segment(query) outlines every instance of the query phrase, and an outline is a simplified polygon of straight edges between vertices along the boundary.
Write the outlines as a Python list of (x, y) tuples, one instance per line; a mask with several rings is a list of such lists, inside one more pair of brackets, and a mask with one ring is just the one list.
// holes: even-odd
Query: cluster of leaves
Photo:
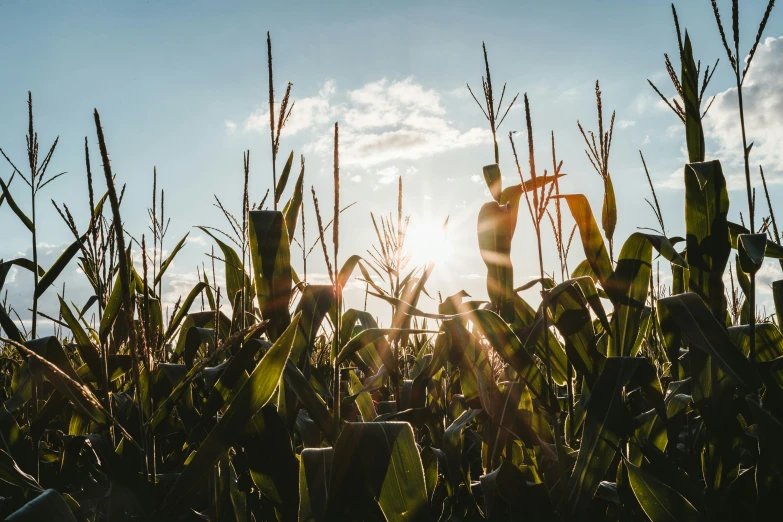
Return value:
[[(766, 258), (783, 259), (783, 245), (728, 221), (729, 199), (720, 162), (705, 161), (697, 67), (686, 34), (679, 77), (690, 162), (684, 166), (686, 239), (666, 235), (659, 209), (660, 233), (635, 232), (612, 254), (617, 214), (608, 163), (611, 132), (603, 132), (599, 95), (599, 140), (585, 138), (606, 190), (600, 229), (585, 195), (560, 195), (561, 164), (553, 157), (553, 174), (536, 175), (528, 99), (525, 95), (531, 176), (504, 189), (497, 161), (483, 170), (492, 199), (479, 212), (477, 234), (487, 273), (488, 302), (468, 300), (464, 291), (440, 300), (437, 313), (422, 312), (418, 303), (434, 266), (414, 267), (406, 273), (401, 183), (397, 223), (382, 218), (379, 245), (367, 259), (353, 255), (337, 266), (339, 209), (338, 131), (335, 126), (335, 210), (331, 261), (316, 200), (319, 234), (332, 284), (311, 285), (292, 268), (292, 247), (303, 204), (304, 163), (287, 205), (277, 209), (292, 170), (293, 152), (274, 185), (274, 209), (251, 208), (245, 191), (241, 223), (219, 204), (236, 233), (235, 248), (214, 229), (204, 227), (222, 252), (226, 281), (210, 281), (206, 273), (166, 319), (161, 306), (162, 276), (184, 244), (184, 237), (167, 257), (148, 255), (142, 238), (143, 270), (135, 268), (120, 216), (120, 203), (98, 114), (96, 128), (108, 193), (95, 204), (90, 180), (90, 225), (81, 235), (65, 209), (76, 241), (48, 271), (25, 259), (0, 263), (0, 285), (13, 265), (37, 273), (35, 295), (39, 298), (76, 254), (96, 294), (82, 307), (60, 298), (59, 325), (66, 334), (39, 338), (20, 331), (5, 306), (0, 311), (6, 354), (0, 362), (0, 514), (13, 521), (192, 520), (250, 521), (417, 520), (770, 520), (781, 510), (783, 409), (783, 337), (775, 322), (755, 322), (753, 278)], [(511, 247), (523, 198), (533, 220), (540, 254), (543, 216), (552, 217), (561, 265), (561, 282), (544, 274), (531, 284), (514, 289)], [(367, 310), (346, 307), (341, 291), (356, 272), (372, 296), (392, 306), (390, 326), (383, 329)], [(559, 202), (564, 201), (578, 228), (585, 258), (568, 276)], [(746, 302), (740, 314), (731, 309), (722, 280), (733, 249), (737, 251), (735, 269)], [(653, 285), (654, 250), (671, 268), (674, 283), (667, 293)], [(36, 224), (17, 206), (6, 183), (2, 183), (3, 199), (33, 233)], [(494, 136), (494, 104), (488, 65), (484, 91)], [(278, 127), (270, 122), (274, 155), (287, 112), (282, 103)], [(540, 284), (541, 302), (534, 308), (519, 293)], [(151, 211), (156, 250), (166, 225)], [(783, 316), (783, 281), (774, 285), (778, 317)], [(98, 308), (98, 322), (86, 318), (92, 305)], [(556, 204), (556, 220), (548, 212), (550, 200)], [(107, 198), (113, 215), (103, 217)], [(301, 247), (306, 261), (303, 225)]]

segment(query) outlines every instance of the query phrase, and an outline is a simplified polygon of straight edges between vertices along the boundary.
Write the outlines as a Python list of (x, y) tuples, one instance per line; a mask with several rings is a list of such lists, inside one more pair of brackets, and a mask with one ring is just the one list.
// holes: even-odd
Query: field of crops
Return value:
[[(783, 506), (783, 280), (772, 284), (776, 313), (766, 318), (756, 312), (756, 275), (764, 262), (783, 262), (783, 248), (763, 172), (751, 174), (752, 143), (746, 141), (741, 88), (774, 3), (770, 1), (747, 59), (740, 55), (736, 0), (729, 25), (713, 4), (717, 25), (737, 87), (747, 196), (736, 202), (744, 222), (728, 222), (729, 196), (720, 161), (705, 157), (704, 117), (711, 103), (705, 92), (715, 69), (695, 61), (690, 40), (674, 15), (679, 56), (666, 62), (674, 98), (652, 85), (684, 127), (689, 163), (683, 166), (685, 230), (669, 233), (649, 173), (650, 203), (660, 227), (617, 238), (614, 233), (618, 218), (609, 164), (615, 117), (607, 114), (596, 82), (597, 125), (593, 131), (579, 125), (590, 160), (604, 186), (599, 219), (585, 196), (560, 192), (561, 167), (554, 139), (535, 144), (529, 100), (494, 91), (486, 52), (482, 87), (470, 91), (493, 132), (495, 162), (480, 169), (492, 198), (480, 208), (476, 234), (486, 272), (487, 301), (473, 300), (464, 292), (446, 297), (427, 284), (434, 264), (415, 265), (407, 244), (401, 177), (397, 215), (371, 217), (378, 241), (360, 256), (338, 247), (350, 228), (341, 218), (339, 125), (334, 126), (334, 194), (308, 192), (304, 159), (278, 154), (281, 132), (294, 107), (290, 83), (279, 101), (274, 98), (271, 39), (268, 43), (272, 188), (258, 205), (248, 195), (249, 151), (245, 156), (245, 189), (235, 213), (218, 201), (226, 220), (221, 227), (200, 227), (215, 245), (197, 284), (167, 313), (160, 301), (167, 270), (185, 243), (185, 237), (164, 257), (161, 246), (169, 223), (156, 190), (149, 213), (150, 234), (134, 238), (122, 228), (124, 185), (109, 159), (113, 125), (94, 113), (96, 135), (84, 140), (90, 223), (76, 223), (67, 206), (54, 206), (72, 233), (71, 244), (51, 267), (38, 266), (36, 205), (55, 178), (48, 169), (58, 142), (40, 151), (30, 95), (26, 160), (3, 155), (14, 174), (0, 179), (0, 223), (18, 219), (30, 233), (33, 257), (0, 261), (0, 290), (11, 269), (33, 272), (33, 302), (0, 305), (0, 515), (11, 521), (209, 520), (214, 521), (566, 521), (589, 520), (635, 521), (778, 520)], [(94, 292), (85, 304), (60, 299), (56, 317), (38, 309), (44, 293), (55, 293), (68, 263), (78, 266)], [(518, 219), (530, 220), (536, 237), (519, 238), (536, 257), (540, 277), (516, 289), (511, 248)], [(366, 286), (365, 300), (382, 302), (392, 313), (383, 319), (343, 302), (342, 290), (351, 279)], [(313, 243), (328, 267), (330, 284), (308, 284), (304, 246)], [(524, 140), (499, 130), (513, 104), (523, 104), (527, 132)], [(552, 234), (559, 266), (543, 266), (542, 237)], [(306, 238), (305, 205), (316, 212), (318, 236)], [(516, 163), (499, 166), (498, 142), (512, 150)], [(54, 325), (58, 335), (39, 336), (41, 320)], [(529, 303), (519, 293), (539, 287), (541, 298)], [(30, 330), (20, 318), (20, 309), (33, 313)], [(94, 193), (95, 177), (106, 183), (106, 194)], [(661, 284), (661, 268), (671, 276), (671, 285)], [(436, 310), (419, 298), (424, 294), (439, 304)], [(755, 178), (767, 197), (756, 199)]]

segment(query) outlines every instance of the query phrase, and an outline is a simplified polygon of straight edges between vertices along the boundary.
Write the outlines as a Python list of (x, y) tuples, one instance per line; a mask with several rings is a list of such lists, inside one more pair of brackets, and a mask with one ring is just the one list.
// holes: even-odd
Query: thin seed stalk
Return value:
[[(755, 214), (753, 192), (750, 178), (749, 157), (744, 116), (744, 109), (742, 93), (742, 81), (740, 77), (739, 66), (735, 67), (735, 75), (737, 87), (738, 101), (743, 147), (743, 152), (748, 209), (751, 233), (755, 233)], [(751, 309), (749, 342), (750, 348), (750, 358), (751, 362), (755, 363), (755, 325), (756, 321), (755, 314), (755, 274), (751, 274), (750, 279), (751, 285), (750, 290), (749, 301)]]
[(342, 290), (339, 279), (338, 253), (339, 249), (339, 211), (340, 197), (339, 158), (339, 125), (335, 122), (334, 131), (334, 169), (333, 173), (334, 187), (333, 245), (334, 249), (334, 265), (336, 273), (334, 278), (335, 300), (336, 306), (333, 357), (334, 364), (333, 371), (333, 398), (335, 441), (339, 437), (340, 429), (341, 401), (340, 397), (341, 383), (340, 366), (338, 356), (340, 349), (340, 340), (342, 297)]

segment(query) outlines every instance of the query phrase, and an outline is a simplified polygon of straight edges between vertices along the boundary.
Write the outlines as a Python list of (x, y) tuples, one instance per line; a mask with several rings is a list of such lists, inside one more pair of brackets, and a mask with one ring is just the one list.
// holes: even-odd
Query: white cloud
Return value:
[(671, 138), (685, 135), (684, 134), (685, 128), (683, 124), (679, 123), (680, 124), (676, 124), (668, 126), (666, 130), (666, 135)]
[[(290, 119), (282, 132), (289, 136), (306, 131), (311, 131), (312, 140), (304, 148), (305, 152), (331, 154), (333, 147), (332, 121), (340, 121), (340, 149), (341, 165), (367, 168), (400, 160), (416, 160), (446, 151), (492, 142), (489, 130), (481, 128), (459, 129), (446, 118), (446, 110), (437, 91), (425, 87), (409, 77), (402, 80), (381, 79), (339, 94), (333, 80), (327, 81), (316, 96), (296, 100)], [(267, 132), (269, 121), (269, 109), (262, 107), (253, 112), (244, 123), (243, 129), (247, 131)]]
[(627, 128), (635, 125), (636, 122), (632, 120), (619, 120), (617, 123), (620, 129), (621, 128)]
[(682, 167), (672, 172), (666, 179), (654, 183), (655, 188), (661, 188), (678, 190), (682, 190), (684, 187), (684, 173)]
[(643, 141), (643, 144), (649, 144), (651, 142), (650, 137), (649, 135), (645, 135), (645, 137)]
[(459, 99), (465, 99), (470, 96), (469, 92), (466, 86), (463, 85), (446, 92), (447, 95), (452, 96)]
[(632, 102), (632, 107), (638, 114), (642, 114), (646, 112), (650, 108), (655, 104), (655, 98), (646, 90), (636, 96), (636, 97)]
[[(783, 149), (779, 146), (783, 138), (783, 37), (767, 39), (758, 47), (747, 77), (743, 85), (743, 96), (746, 130), (749, 142), (754, 143), (750, 158), (752, 167), (763, 164), (769, 182), (783, 182)], [(705, 119), (705, 132), (708, 137), (714, 139), (718, 147), (717, 155), (722, 161), (729, 186), (744, 186), (744, 180), (741, 129), (739, 122), (736, 88), (730, 88), (718, 94)]]
[(225, 123), (226, 130), (228, 134), (233, 134), (236, 132), (237, 128), (237, 123), (230, 120), (225, 120), (224, 125)]
[(772, 295), (772, 283), (781, 279), (783, 279), (783, 272), (777, 260), (767, 260), (756, 274), (756, 287), (759, 292), (763, 294)]
[(377, 182), (381, 184), (389, 184), (395, 181), (399, 175), (399, 169), (393, 165), (388, 167), (381, 169), (375, 172), (377, 178)]
[(352, 176), (350, 179), (352, 182), (357, 183), (361, 182), (361, 178), (362, 179), (360, 175), (354, 175), (356, 176)]
[[(282, 132), (283, 136), (291, 136), (311, 127), (326, 124), (334, 120), (336, 109), (329, 100), (335, 92), (335, 80), (327, 80), (315, 96), (299, 99), (294, 98), (294, 106), (291, 115)], [(246, 120), (244, 126), (245, 130), (264, 132), (268, 132), (270, 120), (268, 106), (256, 110)], [(278, 109), (276, 105), (276, 118)]]

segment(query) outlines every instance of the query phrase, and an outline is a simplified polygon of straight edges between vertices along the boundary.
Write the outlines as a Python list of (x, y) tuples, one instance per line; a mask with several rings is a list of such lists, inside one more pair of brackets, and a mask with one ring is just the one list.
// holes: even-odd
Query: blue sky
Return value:
[[(138, 237), (146, 230), (153, 166), (157, 167), (171, 221), (169, 247), (190, 230), (192, 239), (172, 268), (167, 300), (189, 289), (211, 243), (192, 225), (224, 225), (212, 193), (236, 210), (241, 207), (242, 151), (251, 150), (251, 199), (257, 202), (271, 185), (269, 134), (263, 118), (267, 108), (265, 31), (272, 30), (276, 86), (281, 94), (286, 81), (293, 81), (294, 114), (281, 142), (281, 156), (306, 154), (306, 186), (313, 185), (328, 209), (331, 199), (331, 124), (339, 120), (344, 133), (342, 201), (358, 203), (345, 213), (341, 252), (364, 254), (374, 237), (368, 212), (389, 213), (396, 207), (396, 175), (403, 175), (406, 208), (415, 228), (452, 219), (450, 261), (436, 269), (430, 288), (446, 295), (463, 288), (479, 299), (485, 296), (484, 269), (477, 246), (474, 224), (480, 205), (489, 199), (483, 181), (473, 181), (493, 156), (485, 120), (467, 93), (465, 82), (479, 88), (483, 67), (480, 42), (486, 41), (496, 89), (505, 81), (510, 93), (529, 93), (539, 165), (549, 165), (548, 134), (554, 130), (565, 173), (564, 192), (585, 192), (599, 214), (602, 184), (585, 156), (576, 121), (595, 129), (594, 81), (600, 79), (605, 109), (618, 111), (610, 167), (618, 199), (618, 244), (638, 226), (654, 226), (654, 217), (644, 200), (650, 196), (637, 151), (644, 151), (672, 235), (682, 235), (683, 192), (678, 186), (684, 161), (682, 126), (646, 84), (649, 77), (667, 94), (674, 94), (663, 67), (664, 51), (676, 59), (676, 41), (668, 2), (574, 1), (488, 3), (468, 2), (323, 3), (307, 2), (29, 2), (0, 0), (0, 48), (4, 62), (0, 87), (0, 146), (13, 158), (24, 158), (27, 90), (33, 90), (38, 138), (46, 144), (61, 136), (51, 171), (67, 171), (42, 197), (69, 204), (82, 227), (87, 223), (83, 140), (86, 135), (98, 163), (92, 108), (100, 110), (115, 172), (128, 189), (122, 212), (128, 229)], [(677, 3), (681, 26), (690, 32), (697, 58), (721, 62), (708, 93), (719, 95), (707, 121), (709, 158), (720, 158), (731, 181), (741, 175), (729, 69), (708, 1)], [(756, 141), (753, 163), (765, 163), (774, 202), (779, 196), (783, 110), (783, 40), (768, 40), (753, 63), (759, 74), (748, 78), (749, 130)], [(50, 205), (42, 205), (39, 242), (45, 244), (42, 264), (47, 267), (70, 236)], [(29, 237), (4, 204), (0, 211), (0, 259), (29, 253)], [(512, 253), (518, 285), (537, 273), (531, 227), (519, 226)], [(524, 129), (524, 111), (512, 110), (501, 130), (501, 169), (510, 181), (516, 178), (505, 133)], [(741, 15), (744, 49), (750, 48), (764, 5), (744, 1)], [(22, 316), (30, 292), (26, 274), (19, 273), (6, 284), (10, 299)], [(72, 299), (80, 303), (88, 294), (73, 265), (64, 276)], [(773, 11), (765, 36), (781, 37), (781, 14)], [(307, 262), (314, 279), (326, 271), (318, 251)], [(731, 218), (743, 209), (744, 192), (733, 191)], [(781, 276), (775, 265), (768, 264), (759, 286)], [(581, 245), (575, 243), (570, 259), (573, 267), (582, 259)], [(12, 170), (0, 167), (0, 176), (7, 180)], [(363, 298), (357, 287), (349, 298)], [(308, 196), (308, 218), (314, 217)]]

